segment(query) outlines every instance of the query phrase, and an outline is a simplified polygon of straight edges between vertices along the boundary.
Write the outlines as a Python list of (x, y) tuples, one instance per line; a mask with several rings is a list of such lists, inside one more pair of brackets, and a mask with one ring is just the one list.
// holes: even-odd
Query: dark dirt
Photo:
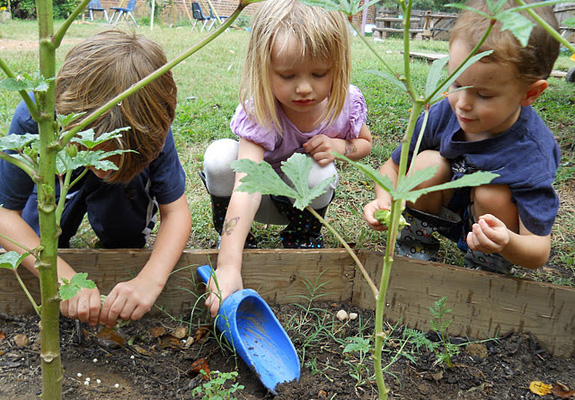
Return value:
[[(193, 397), (193, 388), (206, 382), (198, 373), (192, 371), (192, 362), (206, 358), (211, 371), (239, 371), (238, 381), (246, 387), (233, 395), (238, 399), (310, 400), (315, 399), (377, 399), (376, 383), (368, 382), (366, 370), (373, 371), (372, 361), (359, 352), (343, 353), (347, 337), (368, 337), (372, 329), (373, 313), (361, 310), (350, 310), (359, 314), (359, 318), (341, 323), (334, 317), (343, 304), (323, 304), (312, 309), (294, 306), (273, 307), (292, 340), (301, 358), (305, 357), (300, 381), (278, 386), (278, 396), (269, 394), (253, 373), (228, 350), (222, 348), (208, 330), (186, 323), (191, 318), (149, 317), (120, 328), (123, 340), (113, 336), (103, 341), (97, 329), (63, 318), (61, 322), (62, 357), (65, 368), (63, 390), (65, 399), (129, 400), (160, 399), (202, 399), (201, 395)], [(388, 365), (395, 356), (396, 361), (388, 368), (384, 378), (391, 389), (390, 399), (429, 400), (460, 399), (541, 399), (529, 391), (530, 381), (541, 381), (548, 384), (563, 384), (563, 391), (573, 390), (575, 386), (575, 364), (573, 359), (555, 359), (538, 346), (535, 338), (525, 334), (513, 334), (499, 339), (468, 345), (468, 339), (451, 338), (452, 342), (460, 345), (460, 353), (452, 358), (455, 366), (451, 369), (438, 362), (436, 353), (416, 349), (413, 340), (402, 348), (403, 328), (388, 328), (389, 337), (384, 355), (384, 365)], [(26, 400), (39, 398), (41, 390), (41, 374), (39, 353), (38, 318), (33, 316), (0, 315), (0, 400)], [(425, 333), (427, 339), (438, 341), (436, 333)], [(562, 398), (549, 393), (545, 398), (555, 399)], [(360, 373), (355, 380), (353, 371)], [(574, 399), (567, 393), (563, 398)]]

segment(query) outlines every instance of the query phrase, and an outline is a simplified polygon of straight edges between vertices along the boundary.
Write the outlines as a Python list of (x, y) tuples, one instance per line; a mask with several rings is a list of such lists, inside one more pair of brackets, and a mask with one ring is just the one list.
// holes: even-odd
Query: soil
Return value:
[[(223, 372), (238, 371), (237, 383), (246, 387), (232, 395), (238, 399), (310, 400), (315, 399), (377, 399), (376, 384), (368, 377), (373, 371), (373, 362), (360, 351), (343, 353), (347, 337), (368, 338), (372, 329), (373, 313), (365, 310), (346, 310), (359, 314), (359, 319), (340, 321), (334, 316), (346, 304), (314, 304), (313, 310), (295, 305), (272, 307), (304, 361), (300, 381), (278, 385), (275, 397), (265, 389), (253, 372), (227, 348), (219, 344), (211, 329), (187, 315), (177, 318), (162, 315), (133, 322), (114, 331), (91, 327), (65, 318), (61, 319), (61, 340), (62, 356), (65, 370), (63, 384), (64, 399), (132, 400), (163, 399), (202, 399), (202, 394), (195, 394), (193, 389), (207, 382), (194, 366), (198, 365)], [(389, 399), (430, 400), (460, 399), (541, 399), (528, 388), (533, 380), (553, 385), (560, 395), (548, 394), (547, 399), (572, 399), (575, 386), (575, 363), (573, 359), (556, 359), (539, 347), (535, 338), (525, 334), (513, 334), (493, 340), (474, 342), (467, 338), (449, 338), (461, 351), (452, 358), (453, 368), (437, 360), (437, 353), (417, 347), (417, 340), (404, 341), (407, 330), (397, 326), (389, 328), (383, 363), (388, 366), (384, 379), (392, 391)], [(0, 400), (26, 400), (39, 398), (41, 387), (38, 316), (0, 315)], [(436, 343), (440, 342), (436, 333), (425, 333), (425, 338)]]

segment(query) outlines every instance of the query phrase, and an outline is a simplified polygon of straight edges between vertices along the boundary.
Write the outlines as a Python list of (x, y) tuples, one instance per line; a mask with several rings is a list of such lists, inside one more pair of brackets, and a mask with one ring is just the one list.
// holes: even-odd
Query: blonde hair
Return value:
[[(65, 128), (69, 129), (81, 122), (83, 118), (167, 62), (164, 52), (158, 44), (146, 38), (116, 30), (109, 30), (94, 35), (73, 48), (67, 55), (63, 65), (57, 74), (56, 89), (56, 109), (59, 114), (87, 113)], [(177, 100), (177, 89), (171, 72), (167, 72), (102, 115), (90, 126), (98, 136), (122, 127), (129, 127), (129, 130), (122, 132), (122, 137), (104, 146), (108, 150), (120, 149), (134, 151), (122, 153), (117, 164), (118, 170), (113, 172), (106, 180), (111, 183), (128, 183), (157, 157), (162, 149), (170, 127), (174, 119)]]
[(335, 11), (327, 12), (323, 8), (305, 5), (296, 0), (267, 0), (259, 8), (252, 21), (252, 29), (240, 88), (240, 101), (246, 112), (255, 122), (268, 129), (274, 128), (281, 134), (281, 128), (277, 111), (276, 100), (272, 91), (270, 71), (272, 49), (276, 40), (279, 36), (295, 38), (301, 50), (303, 56), (310, 56), (316, 58), (326, 58), (332, 61), (333, 77), (331, 91), (326, 109), (318, 121), (326, 121), (329, 126), (342, 111), (350, 83), (351, 63), (349, 29), (346, 18), (342, 13)]
[[(527, 46), (523, 47), (509, 30), (502, 31), (502, 23), (498, 20), (478, 52), (493, 50), (492, 54), (480, 60), (484, 62), (509, 63), (515, 67), (518, 74), (518, 79), (524, 80), (529, 84), (541, 79), (547, 79), (550, 75), (559, 53), (559, 43), (543, 28), (538, 23), (532, 30)], [(458, 18), (454, 27), (450, 33), (450, 44), (457, 40), (468, 43), (472, 48), (480, 41), (490, 24), (490, 19), (472, 11), (463, 11)], [(559, 27), (551, 6), (536, 7), (534, 11), (551, 26), (556, 30)], [(489, 14), (489, 10), (484, 0), (471, 0), (466, 5)], [(502, 9), (510, 9), (515, 5), (514, 1), (509, 0)], [(524, 11), (520, 13), (531, 19)]]

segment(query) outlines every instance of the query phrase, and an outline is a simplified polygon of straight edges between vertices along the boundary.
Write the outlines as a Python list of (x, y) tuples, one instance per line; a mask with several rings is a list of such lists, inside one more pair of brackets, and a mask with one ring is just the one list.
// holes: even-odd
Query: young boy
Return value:
[[(176, 105), (176, 86), (171, 73), (166, 73), (104, 114), (91, 125), (97, 135), (123, 127), (130, 127), (119, 139), (106, 145), (106, 150), (129, 149), (134, 150), (110, 159), (119, 167), (118, 171), (90, 170), (68, 195), (61, 221), (60, 247), (69, 247), (69, 242), (86, 214), (103, 247), (112, 248), (140, 248), (145, 246), (156, 219), (155, 215), (159, 209), (161, 220), (151, 257), (136, 277), (129, 281), (118, 283), (108, 295), (102, 307), (98, 289), (83, 289), (73, 298), (60, 304), (63, 315), (94, 325), (98, 322), (112, 327), (118, 318), (135, 321), (149, 311), (162, 290), (186, 244), (191, 227), (191, 215), (185, 196), (185, 175), (177, 155), (170, 126), (174, 118)], [(114, 30), (95, 34), (71, 50), (57, 76), (56, 109), (59, 114), (86, 112), (85, 117), (109, 100), (166, 63), (166, 58), (161, 48), (149, 39)], [(32, 249), (39, 245), (38, 227), (37, 194), (33, 181), (20, 169), (5, 161), (0, 162), (0, 234)], [(16, 110), (9, 134), (38, 133), (38, 127), (23, 101)], [(58, 272), (60, 278), (70, 279), (77, 272), (59, 257)], [(22, 252), (20, 248), (0, 235), (0, 244), (4, 249)], [(24, 266), (37, 275), (31, 255), (24, 262)]]
[[(550, 250), (550, 231), (559, 206), (559, 201), (552, 184), (560, 158), (558, 146), (552, 134), (531, 106), (547, 87), (547, 81), (559, 51), (559, 44), (538, 24), (532, 31), (528, 46), (522, 47), (509, 31), (502, 31), (499, 21), (479, 51), (493, 50), (492, 54), (475, 63), (458, 78), (451, 88), (470, 87), (449, 93), (447, 98), (431, 108), (422, 143), (416, 158), (415, 170), (437, 165), (434, 177), (420, 185), (418, 189), (443, 183), (477, 171), (487, 171), (499, 174), (490, 184), (446, 192), (434, 192), (421, 197), (413, 204), (408, 202), (405, 214), (409, 226), (402, 230), (396, 245), (396, 254), (433, 261), (440, 243), (431, 234), (436, 231), (457, 242), (460, 249), (466, 252), (465, 263), (466, 267), (511, 274), (513, 264), (536, 269), (547, 261)], [(491, 22), (475, 12), (463, 11), (451, 33), (449, 71), (456, 69), (479, 41)], [(386, 230), (373, 216), (376, 209), (390, 209), (390, 195), (381, 188), (376, 186), (376, 199), (364, 206), (364, 219), (375, 230)], [(379, 171), (397, 182), (400, 147)], [(557, 23), (550, 7), (536, 8), (540, 16), (556, 29)], [(472, 0), (471, 7), (487, 12), (485, 2)], [(411, 145), (413, 151), (422, 122), (420, 117)]]

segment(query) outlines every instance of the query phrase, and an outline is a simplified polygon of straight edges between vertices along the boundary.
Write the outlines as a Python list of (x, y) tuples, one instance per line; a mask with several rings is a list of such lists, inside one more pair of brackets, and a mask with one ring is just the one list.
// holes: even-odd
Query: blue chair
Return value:
[(100, 0), (91, 0), (88, 6), (88, 14), (91, 21), (94, 21), (94, 12), (102, 12), (102, 15), (105, 19), (107, 23), (109, 20), (107, 11), (101, 4)]
[(109, 20), (110, 24), (115, 24), (119, 23), (119, 22), (122, 17), (129, 23), (128, 16), (129, 16), (134, 24), (137, 26), (138, 24), (133, 14), (131, 13), (135, 10), (136, 4), (136, 0), (129, 0), (126, 7), (110, 7), (114, 12)]
[(200, 32), (203, 32), (205, 28), (208, 33), (213, 26), (216, 20), (209, 16), (205, 16), (202, 11), (200, 4), (197, 2), (192, 2), (192, 14), (194, 21), (192, 27), (192, 32), (198, 23), (198, 21), (201, 25), (201, 28), (198, 28)]
[[(222, 24), (223, 24), (224, 20), (230, 17), (228, 16), (216, 15), (213, 9), (210, 4), (209, 8), (210, 10), (210, 18), (212, 18), (214, 20), (212, 24), (217, 24), (215, 23)], [(229, 27), (228, 29), (225, 31), (229, 31)], [(219, 17), (219, 21), (218, 19)]]

